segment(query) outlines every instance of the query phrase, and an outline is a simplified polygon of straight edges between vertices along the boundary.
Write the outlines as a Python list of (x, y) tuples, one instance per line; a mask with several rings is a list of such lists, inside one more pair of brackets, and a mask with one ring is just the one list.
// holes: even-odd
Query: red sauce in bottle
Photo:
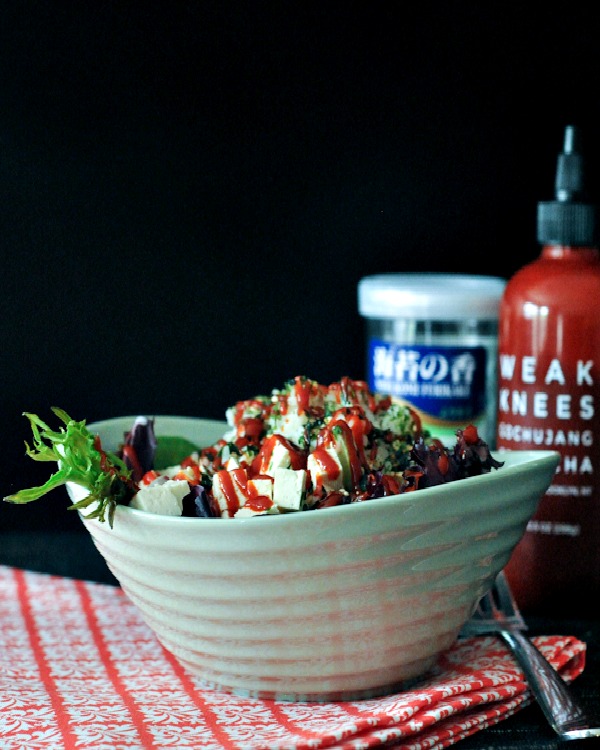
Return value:
[(578, 163), (570, 164), (577, 154), (574, 130), (567, 128), (564, 153), (559, 158), (557, 177), (557, 201), (541, 204), (538, 210), (538, 240), (543, 244), (540, 257), (517, 272), (506, 286), (500, 309), (499, 342), (499, 401), (497, 447), (517, 450), (554, 449), (561, 454), (557, 473), (506, 567), (506, 572), (520, 608), (530, 613), (585, 612), (596, 606), (600, 592), (600, 257), (593, 240), (595, 227), (594, 207), (581, 201)]

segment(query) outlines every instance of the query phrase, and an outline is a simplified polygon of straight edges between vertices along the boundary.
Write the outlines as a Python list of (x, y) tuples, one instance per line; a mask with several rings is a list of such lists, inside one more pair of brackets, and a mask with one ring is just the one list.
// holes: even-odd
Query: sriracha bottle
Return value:
[(499, 324), (497, 448), (522, 450), (551, 449), (562, 454), (556, 474), (505, 569), (517, 601), (523, 611), (536, 614), (591, 613), (600, 598), (600, 262), (596, 234), (596, 209), (586, 196), (579, 130), (574, 126), (566, 126), (563, 151), (558, 156), (554, 200), (538, 203), (537, 238), (542, 250), (538, 258), (518, 271), (507, 284), (500, 304)]

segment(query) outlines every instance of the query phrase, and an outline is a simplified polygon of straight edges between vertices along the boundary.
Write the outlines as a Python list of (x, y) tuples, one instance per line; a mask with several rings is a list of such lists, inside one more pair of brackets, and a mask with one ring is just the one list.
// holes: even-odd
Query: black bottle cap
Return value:
[(537, 221), (537, 238), (539, 243), (544, 245), (587, 246), (596, 245), (596, 206), (589, 202), (586, 192), (584, 166), (580, 142), (581, 138), (579, 130), (571, 125), (565, 128), (563, 151), (558, 155), (555, 185), (555, 201), (538, 202)]

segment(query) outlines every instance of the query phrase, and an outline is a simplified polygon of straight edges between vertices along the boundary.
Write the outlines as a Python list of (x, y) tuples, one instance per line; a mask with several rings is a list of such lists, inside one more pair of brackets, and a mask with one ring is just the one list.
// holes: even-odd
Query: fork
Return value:
[(507, 645), (524, 672), (527, 682), (543, 712), (551, 726), (562, 740), (578, 740), (600, 736), (600, 724), (591, 722), (581, 705), (577, 701), (565, 682), (523, 631), (527, 630), (527, 626), (516, 604), (504, 572), (502, 570), (496, 578), (493, 586), (480, 600), (471, 618), (462, 629), (460, 637), (492, 633), (497, 634)]

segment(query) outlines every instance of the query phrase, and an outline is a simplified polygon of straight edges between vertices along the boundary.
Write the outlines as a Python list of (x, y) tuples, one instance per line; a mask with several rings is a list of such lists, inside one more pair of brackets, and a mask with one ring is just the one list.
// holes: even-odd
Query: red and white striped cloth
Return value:
[[(531, 701), (523, 676), (498, 639), (484, 636), (457, 643), (444, 657), (433, 674), (414, 689), (370, 700), (329, 703), (299, 703), (241, 698), (207, 688), (201, 680), (187, 673), (161, 645), (119, 588), (0, 566), (0, 750), (69, 750), (77, 748), (103, 750), (151, 750), (192, 748), (206, 750), (318, 750), (364, 750), (382, 746), (414, 750), (444, 748), (509, 716)], [(570, 636), (536, 637), (535, 642), (567, 681), (584, 671), (586, 644)]]

